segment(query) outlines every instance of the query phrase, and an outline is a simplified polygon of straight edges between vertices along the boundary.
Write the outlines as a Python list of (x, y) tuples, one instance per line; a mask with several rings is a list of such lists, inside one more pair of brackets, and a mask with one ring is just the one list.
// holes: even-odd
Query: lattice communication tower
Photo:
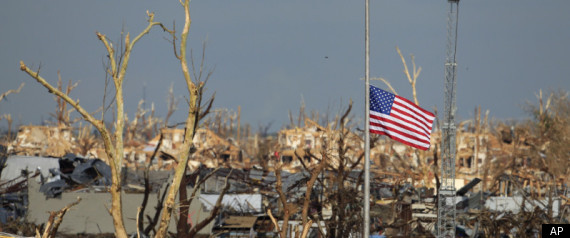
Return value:
[(444, 96), (444, 118), (442, 130), (441, 165), (441, 183), (438, 192), (438, 212), (437, 237), (455, 237), (456, 210), (455, 205), (455, 168), (456, 146), (456, 128), (455, 123), (456, 101), (456, 57), (457, 37), (458, 15), (458, 6), (459, 0), (448, 0), (449, 5), (449, 9), (447, 17), (447, 42), (445, 68), (445, 78), (444, 85), (445, 89)]

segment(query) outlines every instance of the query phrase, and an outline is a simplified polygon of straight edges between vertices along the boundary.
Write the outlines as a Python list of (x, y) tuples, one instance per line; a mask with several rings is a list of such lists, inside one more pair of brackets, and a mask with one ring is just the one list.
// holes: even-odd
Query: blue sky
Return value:
[[(288, 122), (288, 111), (297, 112), (302, 99), (306, 104), (307, 110), (333, 114), (353, 99), (355, 120), (364, 118), (364, 83), (360, 80), (364, 75), (364, 1), (331, 0), (327, 1), (195, 0), (191, 4), (192, 25), (189, 42), (196, 55), (201, 51), (202, 41), (207, 40), (206, 64), (216, 70), (207, 85), (207, 95), (216, 92), (215, 107), (236, 110), (239, 105), (242, 109), (242, 122), (254, 126), (272, 122), (275, 131)], [(171, 26), (174, 20), (179, 27), (183, 24), (183, 12), (177, 1), (110, 1), (87, 1), (55, 0), (51, 1), (7, 1), (0, 10), (0, 92), (16, 88), (23, 82), (27, 83), (21, 93), (9, 97), (0, 103), (0, 114), (12, 114), (16, 124), (38, 124), (42, 118), (47, 120), (57, 105), (49, 93), (18, 68), (20, 59), (30, 66), (41, 67), (41, 75), (55, 85), (59, 69), (64, 80), (80, 81), (71, 95), (89, 110), (94, 112), (102, 103), (104, 80), (103, 62), (106, 52), (94, 33), (99, 31), (118, 43), (122, 27), (132, 34), (138, 34), (145, 26), (146, 9), (155, 12), (156, 20)], [(539, 90), (569, 90), (570, 46), (570, 0), (539, 0), (462, 0), (460, 4), (457, 55), (458, 66), (457, 87), (458, 115), (460, 119), (472, 118), (474, 108), (479, 105), (496, 119), (520, 119), (527, 116), (522, 107), (527, 101), (536, 102), (535, 95)], [(421, 106), (430, 110), (436, 105), (442, 113), (447, 1), (443, 0), (371, 0), (371, 76), (387, 78), (400, 95), (410, 98), (412, 94), (395, 47), (399, 46), (410, 65), (409, 54), (414, 54), (417, 65), (423, 67), (416, 86)], [(166, 98), (169, 85), (174, 84), (176, 94), (181, 97), (187, 94), (179, 65), (173, 55), (170, 43), (164, 39), (167, 35), (156, 27), (135, 46), (127, 74), (125, 88), (126, 110), (132, 116), (146, 84), (147, 106), (153, 101), (160, 116), (166, 114)], [(186, 110), (183, 98), (173, 121), (183, 121)], [(386, 88), (380, 81), (372, 81), (375, 86)]]

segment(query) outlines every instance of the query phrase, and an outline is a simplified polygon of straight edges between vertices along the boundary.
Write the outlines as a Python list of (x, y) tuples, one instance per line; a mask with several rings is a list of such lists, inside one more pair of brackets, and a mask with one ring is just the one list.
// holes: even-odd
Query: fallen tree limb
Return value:
[(63, 218), (67, 211), (72, 207), (76, 205), (82, 200), (79, 196), (76, 201), (67, 205), (63, 208), (60, 210), (56, 212), (54, 211), (50, 212), (50, 216), (46, 225), (44, 231), (42, 235), (41, 236), (39, 232), (36, 228), (36, 238), (50, 238), (55, 237), (55, 236), (60, 225), (63, 220)]

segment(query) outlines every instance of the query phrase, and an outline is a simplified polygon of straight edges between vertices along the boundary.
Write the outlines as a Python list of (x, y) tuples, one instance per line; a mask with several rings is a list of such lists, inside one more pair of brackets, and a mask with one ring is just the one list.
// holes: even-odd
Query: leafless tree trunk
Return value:
[[(351, 132), (349, 124), (350, 120), (349, 116), (352, 108), (352, 101), (347, 108), (336, 120), (333, 127), (336, 135), (333, 141), (326, 150), (328, 152), (327, 157), (330, 162), (328, 168), (331, 172), (328, 178), (328, 185), (324, 187), (325, 191), (326, 202), (331, 204), (332, 212), (331, 218), (326, 221), (327, 231), (327, 237), (346, 237), (350, 234), (360, 229), (359, 225), (362, 219), (361, 199), (370, 199), (357, 196), (362, 180), (362, 172), (355, 178), (352, 185), (345, 184), (350, 179), (349, 175), (357, 166), (361, 165), (364, 157), (364, 153), (355, 153), (360, 150), (360, 144), (354, 144), (349, 142), (362, 138)], [(336, 159), (337, 163), (331, 163)], [(371, 141), (372, 145), (376, 141)]]
[(276, 223), (276, 227), (279, 233), (278, 233), (281, 238), (287, 238), (287, 230), (289, 222), (290, 216), (293, 215), (296, 211), (293, 204), (292, 204), (287, 201), (287, 197), (283, 191), (282, 186), (283, 186), (281, 172), (282, 167), (282, 163), (280, 161), (278, 165), (275, 169), (275, 173), (277, 181), (276, 180), (275, 189), (279, 196), (279, 200), (283, 209), (282, 210), (282, 215), (283, 223), (280, 228)]
[(193, 226), (185, 237), (193, 237), (202, 229), (214, 219), (220, 211), (224, 195), (226, 194), (230, 187), (230, 183), (228, 182), (229, 178), (231, 175), (231, 171), (230, 171), (225, 180), (225, 184), (212, 210), (207, 218)]
[[(180, 211), (178, 219), (177, 230), (177, 237), (182, 238), (189, 237), (189, 233), (191, 228), (195, 228), (196, 232), (200, 231), (204, 227), (209, 223), (201, 224), (204, 225), (200, 227), (191, 227), (187, 222), (188, 218), (189, 208), (192, 202), (199, 192), (202, 185), (204, 183), (218, 171), (218, 169), (215, 169), (208, 174), (202, 178), (200, 178), (200, 173), (203, 168), (201, 167), (192, 174), (183, 178), (182, 184), (187, 185), (191, 179), (195, 180), (195, 184), (193, 188), (192, 194), (189, 196), (187, 195), (186, 186), (180, 187), (179, 196)], [(220, 199), (223, 199), (224, 193), (228, 190), (224, 190), (220, 195)], [(218, 213), (211, 213), (211, 215), (215, 217)], [(229, 177), (231, 173), (227, 176), (226, 181)]]
[[(312, 221), (308, 220), (309, 212), (309, 207), (311, 200), (311, 196), (313, 189), (314, 186), (317, 180), (319, 175), (324, 171), (328, 164), (327, 163), (326, 156), (321, 157), (323, 158), (318, 165), (314, 166), (314, 168), (310, 170), (310, 177), (306, 184), (306, 189), (305, 196), (303, 200), (302, 214), (301, 219), (302, 217), (302, 223), (303, 227), (307, 225), (307, 224)], [(312, 158), (317, 159), (316, 157), (311, 155)]]
[(178, 163), (175, 169), (174, 177), (172, 181), (172, 185), (169, 189), (164, 205), (164, 209), (156, 236), (158, 238), (166, 237), (168, 228), (173, 211), (175, 207), (175, 197), (179, 191), (182, 179), (186, 170), (191, 147), (193, 146), (193, 138), (195, 134), (199, 120), (201, 119), (201, 115), (207, 114), (212, 104), (212, 99), (203, 113), (200, 108), (201, 104), (204, 82), (199, 82), (195, 83), (192, 79), (188, 66), (186, 54), (186, 49), (189, 30), (191, 25), (191, 21), (189, 7), (189, 0), (180, 1), (184, 9), (185, 15), (185, 23), (180, 36), (180, 42), (179, 51), (176, 50), (176, 39), (175, 32), (171, 31), (173, 38), (174, 49), (175, 56), (179, 59), (181, 66), (184, 78), (186, 82), (189, 95), (188, 103), (189, 108), (185, 126), (185, 134), (182, 146), (178, 155)]
[[(360, 143), (352, 143), (361, 141), (359, 136), (351, 132), (349, 116), (352, 108), (352, 101), (342, 114), (337, 116), (334, 122), (324, 127), (321, 127), (304, 116), (305, 120), (305, 126), (316, 126), (325, 131), (323, 137), (327, 138), (318, 155), (312, 154), (310, 149), (305, 150), (305, 155), (301, 156), (295, 152), (295, 155), (299, 160), (305, 171), (309, 172), (309, 176), (303, 184), (307, 187), (304, 196), (297, 201), (302, 210), (297, 209), (296, 204), (288, 201), (289, 197), (282, 191), (281, 170), (281, 162), (274, 168), (277, 180), (275, 188), (278, 194), (279, 203), (284, 208), (281, 217), (283, 221), (282, 227), (276, 226), (281, 237), (286, 237), (289, 218), (300, 211), (302, 220), (303, 236), (307, 235), (309, 224), (317, 222), (320, 231), (325, 235), (323, 230), (320, 226), (320, 222), (324, 221), (327, 228), (326, 237), (345, 237), (359, 229), (358, 225), (361, 220), (360, 196), (356, 195), (362, 179), (362, 172), (354, 181), (354, 185), (347, 186), (346, 182), (350, 180), (349, 175), (357, 166), (361, 165), (364, 155), (360, 149)], [(332, 215), (330, 219), (325, 220), (321, 214), (310, 214), (311, 205), (315, 201), (311, 199), (314, 185), (318, 182), (322, 185), (324, 198), (320, 205), (330, 204), (332, 211)], [(308, 164), (303, 161), (304, 156), (308, 156), (317, 163)], [(318, 178), (325, 169), (330, 172), (326, 178)]]
[(98, 39), (104, 44), (108, 54), (109, 64), (108, 72), (114, 81), (115, 91), (116, 119), (115, 123), (114, 134), (106, 127), (103, 118), (97, 119), (80, 105), (78, 101), (73, 99), (66, 93), (47, 82), (43, 77), (39, 75), (39, 71), (34, 71), (25, 65), (23, 61), (20, 61), (20, 69), (25, 72), (43, 86), (51, 93), (55, 95), (71, 105), (83, 118), (94, 126), (98, 130), (102, 137), (112, 174), (111, 197), (111, 208), (109, 212), (112, 216), (115, 229), (115, 237), (124, 238), (128, 237), (125, 229), (122, 211), (121, 182), (121, 173), (124, 155), (123, 135), (124, 131), (124, 111), (123, 88), (123, 83), (133, 47), (144, 35), (148, 33), (153, 26), (163, 26), (158, 22), (154, 22), (154, 14), (147, 12), (148, 18), (148, 25), (141, 33), (131, 40), (130, 34), (127, 33), (125, 37), (125, 49), (117, 55), (116, 50), (108, 40), (106, 36), (97, 32)]

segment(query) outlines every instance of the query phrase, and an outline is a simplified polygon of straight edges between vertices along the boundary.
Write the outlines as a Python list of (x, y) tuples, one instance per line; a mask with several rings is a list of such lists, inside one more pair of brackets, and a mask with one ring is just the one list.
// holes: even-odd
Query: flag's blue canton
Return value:
[(390, 114), (395, 95), (387, 92), (381, 89), (377, 88), (373, 86), (370, 86), (370, 110), (386, 114)]

